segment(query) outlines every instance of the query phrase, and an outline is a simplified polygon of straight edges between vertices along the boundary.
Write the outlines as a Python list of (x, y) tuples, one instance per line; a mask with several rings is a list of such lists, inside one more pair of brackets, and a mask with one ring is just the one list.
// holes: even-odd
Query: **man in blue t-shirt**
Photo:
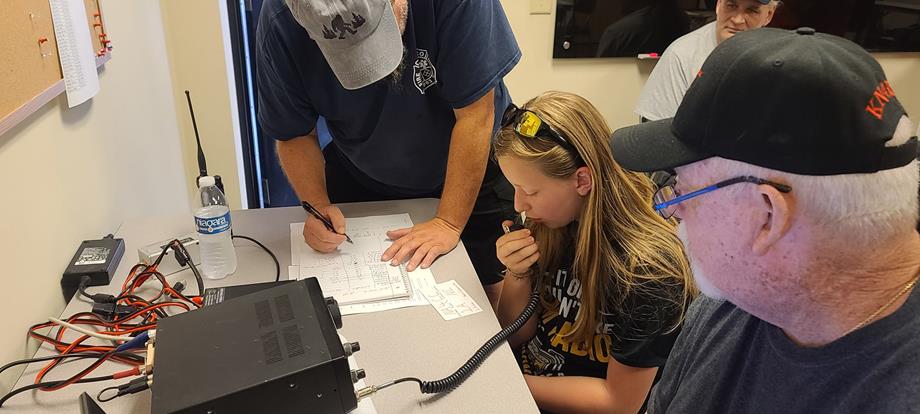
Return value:
[[(308, 215), (304, 227), (305, 242), (319, 252), (331, 252), (344, 240), (345, 222), (341, 212), (331, 203), (428, 197), (441, 199), (434, 219), (387, 233), (395, 242), (380, 257), (395, 264), (406, 261), (408, 269), (429, 266), (440, 255), (449, 252), (462, 239), (490, 299), (499, 297), (500, 265), (494, 255), (494, 243), (501, 231), (500, 220), (513, 211), (510, 186), (489, 158), (490, 139), (510, 98), (502, 79), (516, 64), (522, 56), (498, 0), (467, 1), (457, 0), (269, 0), (264, 3), (256, 37), (259, 120), (266, 135), (277, 140), (277, 152), (283, 168), (297, 194), (331, 219), (336, 232), (328, 231), (320, 221)], [(320, 115), (327, 123), (333, 141), (321, 150), (315, 128)]]

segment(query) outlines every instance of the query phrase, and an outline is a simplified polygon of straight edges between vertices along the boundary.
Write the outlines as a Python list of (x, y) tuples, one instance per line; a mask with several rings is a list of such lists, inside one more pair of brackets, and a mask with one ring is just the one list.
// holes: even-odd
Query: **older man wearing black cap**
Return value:
[(718, 47), (705, 63), (674, 118), (619, 129), (611, 137), (614, 156), (624, 168), (640, 171), (676, 169), (677, 185), (658, 190), (653, 205), (665, 217), (677, 217), (696, 281), (705, 295), (691, 306), (682, 332), (648, 406), (651, 413), (920, 413), (916, 393), (920, 386), (920, 289), (915, 288), (920, 274), (920, 236), (915, 228), (918, 217), (918, 140), (893, 88), (873, 56), (849, 41), (805, 28), (794, 31), (764, 29), (739, 34)]
[(718, 0), (716, 7), (716, 20), (675, 40), (663, 53), (642, 89), (635, 112), (644, 119), (655, 120), (673, 117), (685, 93), (706, 59), (718, 44), (740, 32), (763, 27), (769, 24), (780, 2), (776, 0)]

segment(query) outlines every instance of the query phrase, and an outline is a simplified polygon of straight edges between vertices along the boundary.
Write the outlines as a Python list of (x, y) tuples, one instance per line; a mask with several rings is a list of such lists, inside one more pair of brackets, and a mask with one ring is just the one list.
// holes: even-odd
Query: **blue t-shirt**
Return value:
[(470, 105), (494, 88), (496, 117), (493, 130), (497, 129), (501, 115), (511, 99), (501, 79), (519, 62), (521, 54), (506, 17), (498, 0), (411, 0), (403, 39), (405, 46), (404, 66), (401, 82), (395, 86), (389, 77), (357, 90), (346, 90), (336, 78), (317, 45), (294, 19), (283, 0), (266, 0), (262, 9), (256, 37), (256, 79), (259, 91), (258, 119), (266, 135), (276, 140), (286, 140), (307, 134), (314, 129), (319, 115), (326, 119), (335, 146), (364, 174), (381, 183), (406, 191), (423, 193), (438, 189), (443, 185), (451, 134), (455, 122), (454, 109)]
[(903, 305), (893, 313), (830, 343), (817, 347), (802, 347), (793, 342), (780, 328), (756, 317), (728, 302), (699, 296), (689, 308), (683, 330), (676, 342), (660, 381), (652, 392), (648, 408), (649, 414), (764, 413), (803, 414), (827, 413), (842, 414), (892, 413), (920, 413), (917, 394), (920, 385), (920, 289), (914, 288)]

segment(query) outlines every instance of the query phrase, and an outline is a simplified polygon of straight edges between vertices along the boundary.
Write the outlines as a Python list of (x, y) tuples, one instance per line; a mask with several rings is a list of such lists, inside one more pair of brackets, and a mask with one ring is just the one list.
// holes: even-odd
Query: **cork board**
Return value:
[[(16, 118), (17, 122), (63, 91), (57, 84), (62, 82), (62, 75), (54, 33), (50, 4), (48, 0), (0, 0), (0, 64), (0, 104), (0, 135), (15, 124), (10, 118)], [(103, 46), (106, 39), (106, 35), (98, 0), (83, 0), (87, 13), (87, 19), (94, 47), (98, 54), (97, 59), (107, 54)], [(47, 100), (36, 106), (37, 99)]]

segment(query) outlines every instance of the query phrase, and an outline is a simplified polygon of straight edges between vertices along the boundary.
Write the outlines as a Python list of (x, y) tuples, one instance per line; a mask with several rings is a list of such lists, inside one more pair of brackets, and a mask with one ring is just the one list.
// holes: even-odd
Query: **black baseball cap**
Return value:
[(861, 47), (843, 38), (815, 32), (811, 27), (792, 30), (765, 28), (740, 33), (725, 41), (712, 52), (688, 90), (674, 118), (655, 121), (618, 129), (611, 137), (612, 152), (617, 162), (626, 169), (647, 172), (670, 169), (716, 156), (791, 173), (807, 175), (829, 175), (876, 172), (906, 165), (918, 157), (917, 136), (896, 147), (888, 144), (906, 113), (877, 61)]

